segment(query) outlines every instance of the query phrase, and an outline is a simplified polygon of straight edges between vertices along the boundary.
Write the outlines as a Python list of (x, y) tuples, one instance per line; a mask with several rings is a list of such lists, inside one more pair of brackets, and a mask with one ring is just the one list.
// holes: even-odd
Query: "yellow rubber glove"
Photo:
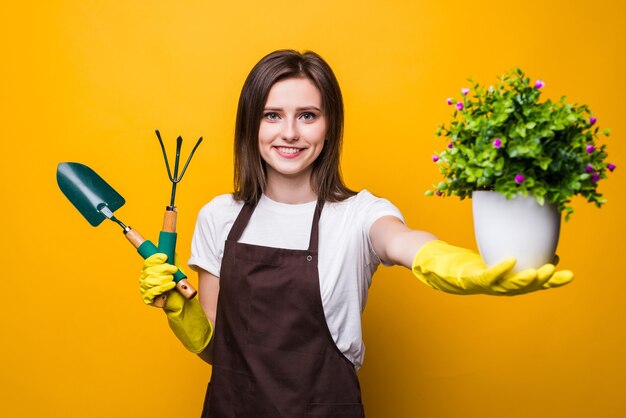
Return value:
[[(197, 298), (188, 300), (175, 290), (168, 294), (164, 308), (170, 327), (177, 337), (190, 352), (197, 354), (201, 352), (209, 345), (212, 334), (212, 327), (205, 314)], [(168, 257), (160, 252), (146, 259), (140, 277), (139, 284), (142, 300), (147, 304), (151, 304), (156, 297), (174, 288), (173, 274), (179, 269), (175, 266), (164, 262)]]
[(515, 274), (509, 273), (517, 261), (513, 258), (507, 259), (492, 267), (487, 267), (480, 255), (471, 250), (449, 245), (442, 241), (431, 241), (421, 247), (413, 260), (412, 271), (422, 282), (433, 288), (449, 293), (467, 295), (467, 294), (516, 295), (565, 285), (573, 280), (573, 273), (566, 270), (555, 272), (555, 265), (547, 264), (537, 269), (528, 269)]

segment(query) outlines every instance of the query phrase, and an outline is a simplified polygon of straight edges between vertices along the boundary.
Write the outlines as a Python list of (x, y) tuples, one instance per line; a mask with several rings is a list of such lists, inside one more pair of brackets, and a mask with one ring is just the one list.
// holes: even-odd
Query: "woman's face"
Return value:
[(290, 78), (276, 82), (271, 88), (265, 106), (259, 130), (259, 144), (260, 154), (267, 166), (267, 179), (269, 183), (278, 177), (298, 179), (309, 178), (311, 174), (313, 163), (320, 154), (324, 146), (327, 124), (323, 111), (321, 95), (317, 87), (307, 78)]

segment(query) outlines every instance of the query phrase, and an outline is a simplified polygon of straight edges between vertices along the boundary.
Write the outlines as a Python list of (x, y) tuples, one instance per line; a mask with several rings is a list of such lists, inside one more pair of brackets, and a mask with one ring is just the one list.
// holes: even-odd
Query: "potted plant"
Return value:
[(556, 102), (549, 100), (539, 101), (544, 82), (540, 80), (532, 81), (517, 67), (500, 78), (498, 84), (486, 88), (470, 79), (471, 87), (462, 89), (460, 99), (448, 98), (447, 103), (455, 109), (449, 125), (441, 124), (435, 134), (445, 139), (446, 143), (444, 150), (433, 155), (432, 160), (439, 165), (443, 179), (425, 194), (430, 195), (472, 197), (476, 237), (480, 253), (489, 265), (509, 256), (518, 258), (517, 269), (536, 267), (552, 260), (558, 240), (561, 213), (567, 221), (573, 212), (570, 199), (578, 194), (599, 207), (606, 201), (597, 190), (599, 182), (616, 166), (606, 162), (606, 144), (599, 144), (600, 136), (609, 137), (610, 131), (606, 128), (601, 134), (596, 118), (586, 105), (568, 104), (565, 97)]

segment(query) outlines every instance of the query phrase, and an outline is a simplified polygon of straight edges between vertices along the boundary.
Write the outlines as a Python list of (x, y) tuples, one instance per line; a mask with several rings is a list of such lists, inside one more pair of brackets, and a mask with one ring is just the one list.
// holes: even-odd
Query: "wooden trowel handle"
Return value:
[(129, 227), (128, 231), (125, 231), (125, 235), (126, 237), (137, 250), (146, 240), (143, 238), (139, 232)]

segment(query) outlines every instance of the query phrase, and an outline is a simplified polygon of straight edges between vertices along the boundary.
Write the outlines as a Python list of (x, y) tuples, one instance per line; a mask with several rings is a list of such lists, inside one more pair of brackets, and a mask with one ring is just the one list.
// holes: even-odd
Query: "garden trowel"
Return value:
[[(124, 198), (116, 191), (101, 177), (89, 167), (80, 163), (72, 162), (63, 162), (58, 165), (57, 172), (57, 182), (61, 190), (68, 199), (92, 226), (99, 226), (106, 218), (116, 223), (123, 229), (123, 233), (144, 259), (160, 251), (152, 242), (143, 238), (137, 231), (126, 225), (114, 216), (113, 212), (125, 204)], [(188, 299), (193, 298), (197, 292), (187, 279), (185, 274), (179, 269), (174, 276), (177, 290)], [(164, 306), (167, 295), (163, 294), (154, 300), (153, 305), (160, 307)], [(173, 264), (174, 260), (167, 260)]]

